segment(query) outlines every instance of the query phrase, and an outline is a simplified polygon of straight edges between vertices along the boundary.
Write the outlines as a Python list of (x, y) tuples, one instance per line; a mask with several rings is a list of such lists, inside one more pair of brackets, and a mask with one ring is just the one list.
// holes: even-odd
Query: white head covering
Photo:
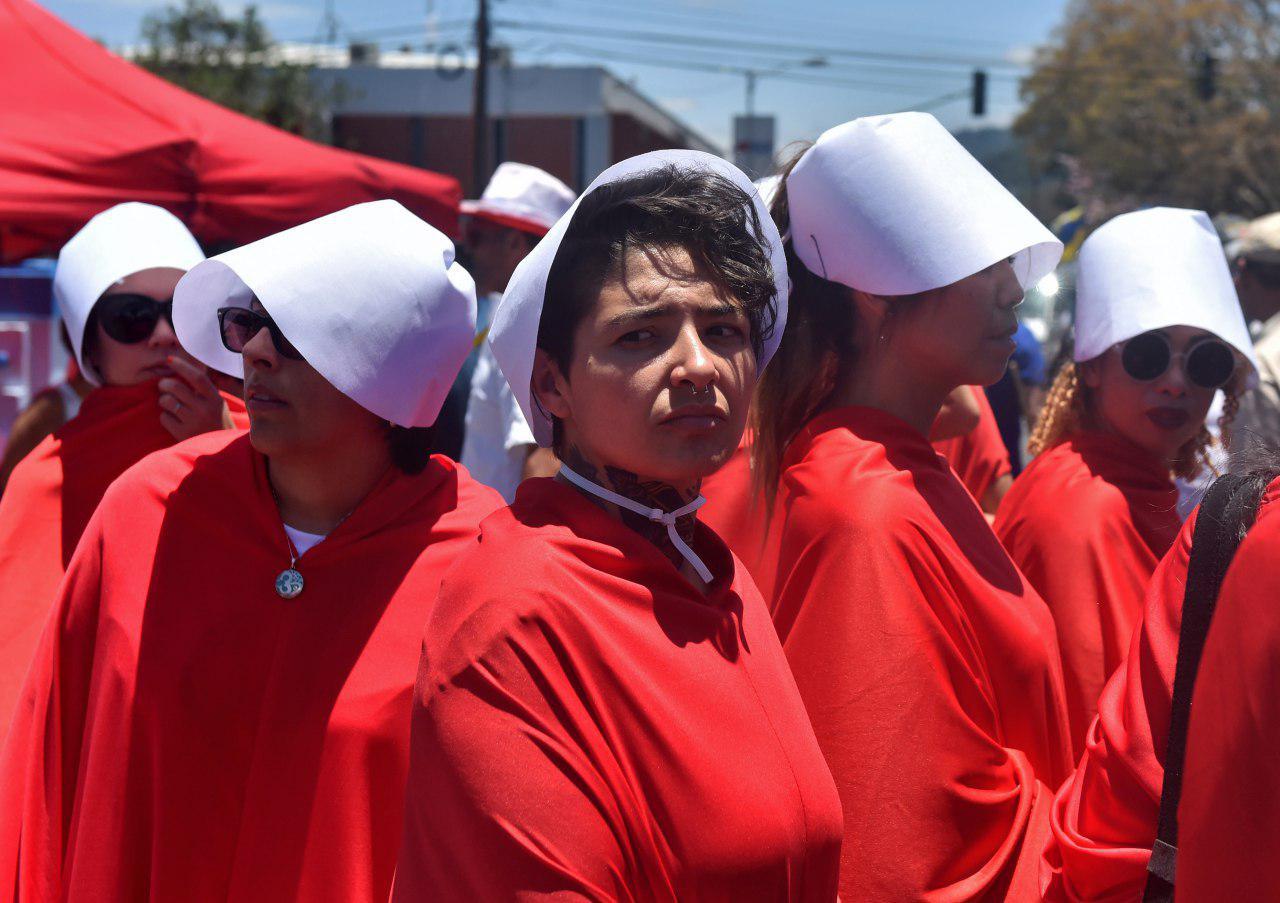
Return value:
[(454, 261), (454, 247), (448, 238), (391, 199), (356, 205), (219, 255), (190, 270), (175, 291), (174, 322), (180, 341), (193, 356), (212, 368), (236, 377), (243, 376), (243, 358), (222, 346), (216, 312), (220, 307), (248, 307), (255, 296), (307, 362), (335, 387), (380, 418), (408, 428), (433, 425), (447, 393), (473, 343), (477, 311), (472, 277)]
[(760, 178), (753, 182), (766, 206), (771, 206), (776, 195), (781, 182), (781, 175), (774, 174)]
[(101, 386), (101, 379), (83, 355), (84, 332), (89, 315), (105, 291), (120, 280), (135, 273), (154, 268), (173, 268), (186, 271), (205, 259), (201, 248), (181, 220), (163, 208), (144, 203), (130, 202), (114, 206), (94, 216), (62, 249), (59, 255), (53, 283), (53, 294), (66, 327), (80, 370), (91, 383)]
[(504, 162), (498, 166), (479, 200), (463, 200), (460, 212), (542, 235), (573, 205), (575, 194), (570, 188), (552, 175), (534, 166), (512, 162)]
[(1074, 359), (1078, 361), (1091, 360), (1116, 344), (1152, 330), (1179, 325), (1201, 328), (1231, 345), (1250, 366), (1249, 385), (1257, 384), (1256, 365), (1252, 344), (1224, 252), (1210, 218), (1203, 211), (1161, 207), (1120, 215), (1095, 230), (1081, 245), (1077, 278)]
[[(539, 445), (546, 447), (552, 443), (552, 423), (532, 401), (530, 383), (548, 276), (563, 238), (581, 201), (581, 196), (516, 268), (500, 304), (494, 314), (488, 340), (499, 364)], [(591, 183), (582, 197), (602, 186), (669, 165), (685, 170), (705, 169), (729, 179), (751, 197), (767, 247), (776, 285), (776, 321), (762, 348), (758, 369), (761, 373), (781, 341), (786, 322), (789, 282), (781, 239), (764, 203), (752, 183), (741, 170), (720, 158), (699, 151), (683, 150), (661, 150), (627, 159), (607, 169)]]
[(885, 296), (909, 295), (948, 286), (1009, 257), (1024, 290), (1055, 268), (1063, 252), (1063, 245), (929, 114), (910, 112), (856, 119), (825, 132), (803, 156), (787, 178), (790, 232), (798, 258), (816, 275), (865, 292)]

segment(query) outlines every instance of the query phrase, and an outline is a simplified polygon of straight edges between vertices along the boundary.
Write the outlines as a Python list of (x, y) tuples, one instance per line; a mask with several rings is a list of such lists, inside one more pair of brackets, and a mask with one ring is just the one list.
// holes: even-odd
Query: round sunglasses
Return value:
[(234, 353), (242, 353), (246, 345), (264, 328), (268, 330), (276, 351), (284, 357), (294, 360), (302, 360), (303, 356), (289, 341), (272, 318), (268, 315), (244, 308), (234, 307), (217, 309), (221, 338), (225, 348)]
[(94, 308), (94, 312), (106, 335), (112, 339), (123, 344), (138, 344), (150, 338), (162, 316), (172, 327), (172, 298), (160, 300), (144, 295), (132, 293), (122, 293), (104, 296)]
[(1234, 353), (1228, 344), (1216, 338), (1205, 338), (1184, 351), (1174, 354), (1170, 340), (1162, 332), (1147, 332), (1125, 342), (1122, 347), (1121, 360), (1125, 372), (1136, 381), (1149, 382), (1165, 374), (1175, 360), (1180, 360), (1185, 375), (1189, 382), (1203, 389), (1219, 389), (1232, 378), (1236, 365)]

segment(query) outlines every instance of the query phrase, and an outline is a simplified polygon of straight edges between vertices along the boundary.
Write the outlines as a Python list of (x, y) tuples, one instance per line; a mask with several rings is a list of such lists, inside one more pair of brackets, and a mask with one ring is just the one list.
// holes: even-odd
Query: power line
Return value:
[(705, 72), (739, 77), (753, 72), (776, 79), (832, 87), (849, 87), (916, 94), (921, 87), (895, 83), (855, 80), (785, 71), (779, 72), (764, 72), (746, 67), (716, 63), (699, 63), (687, 60), (676, 60), (645, 55), (635, 55), (559, 42), (546, 46), (550, 52), (562, 52), (604, 61), (618, 60), (658, 68)]
[[(798, 35), (820, 30), (826, 39), (839, 37), (907, 39), (915, 43), (936, 43), (952, 45), (1002, 47), (1005, 43), (977, 37), (944, 37), (915, 30), (907, 32), (870, 28), (849, 29), (833, 28), (829, 20), (808, 19), (792, 15), (772, 16), (757, 13), (724, 15), (696, 10), (680, 5), (664, 5), (650, 1), (645, 4), (646, 12), (658, 12), (664, 21), (681, 20), (709, 27), (774, 35), (785, 34)], [(595, 0), (507, 0), (520, 5), (528, 5), (540, 10), (547, 8), (563, 8), (567, 2), (580, 8), (566, 11), (572, 15), (614, 21), (623, 7)]]
[(496, 27), (523, 30), (551, 32), (597, 38), (608, 37), (656, 43), (665, 43), (697, 47), (720, 46), (760, 52), (788, 52), (804, 56), (830, 56), (893, 62), (913, 62), (964, 67), (968, 69), (979, 66), (1021, 69), (1026, 68), (1002, 59), (949, 57), (937, 55), (874, 51), (841, 47), (789, 44), (731, 38), (719, 38), (590, 26), (579, 26), (563, 23), (544, 24), (509, 20), (495, 20)]

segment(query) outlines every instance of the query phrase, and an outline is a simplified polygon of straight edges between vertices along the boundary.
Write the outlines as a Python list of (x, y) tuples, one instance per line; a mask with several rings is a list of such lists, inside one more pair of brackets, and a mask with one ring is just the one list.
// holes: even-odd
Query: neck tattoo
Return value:
[[(700, 483), (680, 488), (660, 481), (643, 479), (633, 472), (617, 467), (605, 466), (602, 471), (587, 460), (575, 446), (570, 445), (564, 450), (563, 461), (577, 474), (648, 508), (658, 508), (669, 512), (677, 510), (699, 497)], [(602, 508), (617, 512), (623, 523), (649, 540), (679, 569), (685, 565), (685, 558), (671, 541), (666, 527), (630, 510), (609, 503), (589, 493), (578, 490), (587, 498)], [(695, 511), (676, 520), (676, 531), (685, 544), (691, 544), (696, 528), (697, 516)]]

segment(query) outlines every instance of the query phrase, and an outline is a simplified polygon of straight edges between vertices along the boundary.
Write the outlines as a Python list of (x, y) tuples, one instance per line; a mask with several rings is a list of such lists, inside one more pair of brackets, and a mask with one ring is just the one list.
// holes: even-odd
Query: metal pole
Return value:
[(473, 114), (473, 152), (472, 197), (479, 197), (487, 182), (490, 174), (488, 93), (487, 89), (488, 77), (490, 26), (488, 0), (478, 0), (478, 12), (476, 23), (477, 58), (474, 79)]
[(745, 72), (746, 80), (746, 88), (745, 111), (747, 116), (753, 116), (757, 76), (757, 72), (753, 70), (748, 70)]

